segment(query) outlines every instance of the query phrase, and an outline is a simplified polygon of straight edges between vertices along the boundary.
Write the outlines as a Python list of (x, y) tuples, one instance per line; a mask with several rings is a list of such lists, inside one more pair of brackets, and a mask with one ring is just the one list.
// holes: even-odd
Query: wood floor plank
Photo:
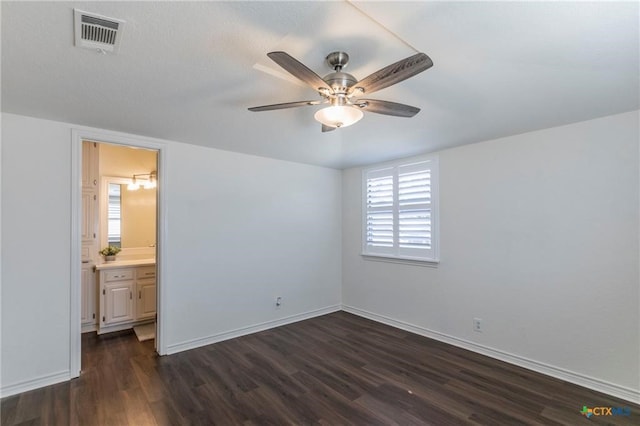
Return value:
[(134, 426), (149, 425), (410, 425), (575, 425), (587, 421), (580, 413), (582, 406), (629, 407), (631, 416), (591, 416), (590, 424), (640, 425), (640, 406), (519, 367), (343, 312), (331, 314), (169, 356), (159, 357), (154, 353), (152, 341), (138, 342), (131, 330), (98, 336), (91, 332), (82, 336), (82, 373), (78, 379), (1, 399), (0, 421), (3, 426), (30, 425)]
[(24, 423), (39, 419), (41, 410), (41, 405), (46, 402), (44, 400), (44, 395), (46, 391), (45, 387), (40, 389), (25, 393), (18, 401), (15, 410), (15, 415), (14, 420), (17, 424)]
[(123, 400), (123, 404), (127, 419), (127, 424), (150, 425), (155, 424), (154, 418), (149, 404), (144, 394), (139, 389), (132, 389), (121, 391), (120, 396)]
[(188, 425), (189, 423), (178, 411), (171, 399), (162, 399), (162, 400), (151, 402), (150, 405), (151, 411), (157, 424), (161, 426), (175, 426)]
[(46, 388), (46, 398), (41, 407), (41, 419), (43, 424), (55, 424), (60, 421), (63, 424), (70, 424), (70, 401), (71, 383), (67, 382), (54, 385), (50, 387)]
[(205, 411), (208, 411), (212, 420), (211, 424), (219, 424), (223, 425), (236, 424), (241, 424), (249, 420), (241, 401), (234, 397), (230, 400), (227, 399), (228, 394), (221, 390), (219, 385), (212, 383), (206, 383), (196, 389), (195, 393), (205, 407)]
[(426, 424), (425, 420), (417, 418), (401, 407), (397, 406), (393, 401), (388, 401), (383, 398), (378, 398), (369, 394), (364, 394), (353, 402), (380, 419), (385, 425), (412, 426), (421, 426)]

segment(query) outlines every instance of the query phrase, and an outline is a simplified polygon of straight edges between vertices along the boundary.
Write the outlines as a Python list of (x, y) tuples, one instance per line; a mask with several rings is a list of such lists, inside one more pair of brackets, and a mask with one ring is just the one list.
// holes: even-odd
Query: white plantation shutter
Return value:
[(109, 245), (119, 245), (121, 238), (121, 231), (120, 227), (121, 223), (121, 203), (120, 184), (109, 185), (108, 202), (108, 207), (107, 239)]
[(364, 225), (363, 254), (385, 256), (421, 260), (437, 260), (436, 219), (436, 198), (437, 158), (433, 157), (428, 159), (407, 163), (398, 163), (388, 167), (365, 170), (363, 175), (365, 200), (364, 213)]
[(398, 167), (398, 246), (401, 253), (422, 257), (431, 248), (431, 170), (424, 167), (429, 163), (419, 163), (411, 165)]
[(393, 196), (394, 192), (393, 169), (388, 169), (376, 170), (369, 173), (366, 183), (366, 241), (368, 246), (375, 248), (377, 252), (391, 253), (394, 245), (394, 217), (393, 212), (394, 200)]

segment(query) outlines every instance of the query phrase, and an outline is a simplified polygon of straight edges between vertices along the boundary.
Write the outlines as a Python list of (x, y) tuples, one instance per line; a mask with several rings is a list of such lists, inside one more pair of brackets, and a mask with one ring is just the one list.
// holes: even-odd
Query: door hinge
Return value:
[(96, 238), (96, 233), (93, 233), (93, 238)]
[(104, 288), (102, 291), (103, 296), (104, 295), (106, 295), (105, 290)]
[(96, 318), (96, 314), (94, 313), (93, 312), (92, 318), (95, 319)]
[(139, 299), (141, 299), (141, 291), (139, 291)]
[[(95, 186), (97, 186), (97, 181), (98, 180), (94, 179), (93, 184)], [(95, 195), (94, 196), (95, 198)]]
[(93, 197), (94, 201), (97, 200), (97, 196), (95, 194)]
[(130, 292), (130, 300), (132, 300), (132, 292)]
[(98, 148), (97, 147), (97, 143), (95, 142), (93, 143), (94, 147)]
[(103, 316), (102, 319), (103, 322), (105, 322), (105, 316)]

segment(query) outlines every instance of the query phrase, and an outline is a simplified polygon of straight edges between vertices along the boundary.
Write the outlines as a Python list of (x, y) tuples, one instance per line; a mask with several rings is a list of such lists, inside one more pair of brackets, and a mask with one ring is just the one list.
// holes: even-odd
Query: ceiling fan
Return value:
[(253, 107), (248, 109), (255, 112), (324, 104), (331, 105), (316, 112), (314, 118), (322, 124), (322, 132), (332, 131), (337, 128), (349, 126), (360, 120), (364, 116), (363, 111), (401, 117), (413, 117), (421, 110), (415, 107), (398, 103), (373, 99), (363, 99), (359, 96), (373, 93), (409, 78), (433, 66), (432, 60), (425, 53), (418, 53), (383, 68), (359, 81), (352, 75), (341, 71), (348, 65), (349, 55), (344, 52), (332, 52), (326, 58), (326, 62), (334, 71), (322, 78), (303, 64), (285, 52), (281, 51), (274, 51), (266, 55), (288, 72), (317, 91), (321, 98), (320, 100), (299, 101)]

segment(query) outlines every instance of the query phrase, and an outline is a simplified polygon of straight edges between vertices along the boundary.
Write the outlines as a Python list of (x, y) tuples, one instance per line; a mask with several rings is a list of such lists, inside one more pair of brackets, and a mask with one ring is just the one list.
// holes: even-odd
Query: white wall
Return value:
[[(639, 204), (638, 111), (461, 147), (440, 152), (441, 263), (437, 268), (370, 261), (361, 259), (361, 169), (348, 169), (343, 173), (343, 304), (352, 311), (531, 367), (624, 396), (640, 398), (639, 279)], [(472, 317), (483, 319), (483, 333), (472, 332)]]
[[(332, 306), (339, 308), (341, 281), (341, 172), (334, 170), (175, 143), (171, 148), (168, 172), (170, 183), (169, 239), (168, 258), (172, 260), (168, 266), (171, 283), (168, 294), (167, 335), (172, 352), (206, 336), (212, 337), (253, 324)], [(275, 296), (284, 297), (280, 310), (274, 311)]]
[[(166, 274), (162, 282), (167, 293), (166, 311), (162, 313), (166, 332), (164, 341), (172, 352), (248, 331), (339, 308), (341, 279), (341, 171), (233, 153), (166, 141), (168, 147), (166, 192), (168, 206)], [(66, 379), (69, 374), (70, 309), (71, 125), (9, 114), (2, 114), (2, 307), (1, 316), (2, 394)], [(283, 296), (283, 306), (276, 311), (273, 299), (276, 295)]]
[(69, 371), (70, 271), (70, 236), (71, 134), (70, 127), (55, 123), (2, 114), (2, 239), (2, 304), (1, 309), (2, 339), (1, 343), (2, 361), (1, 370), (2, 386), (44, 378), (61, 379)]

